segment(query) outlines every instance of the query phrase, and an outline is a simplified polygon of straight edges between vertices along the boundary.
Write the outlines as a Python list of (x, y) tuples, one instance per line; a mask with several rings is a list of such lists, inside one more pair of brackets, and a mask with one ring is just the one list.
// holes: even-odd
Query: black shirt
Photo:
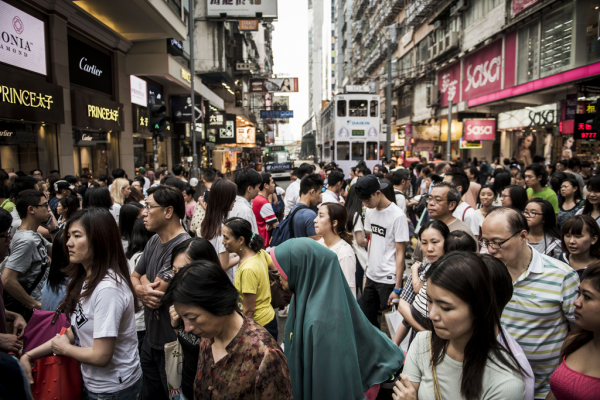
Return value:
[(191, 333), (185, 332), (183, 323), (179, 326), (177, 337), (182, 349), (183, 357), (182, 380), (182, 389), (184, 396), (188, 399), (194, 399), (194, 392), (193, 388), (194, 384), (194, 380), (196, 375), (200, 348), (200, 338)]

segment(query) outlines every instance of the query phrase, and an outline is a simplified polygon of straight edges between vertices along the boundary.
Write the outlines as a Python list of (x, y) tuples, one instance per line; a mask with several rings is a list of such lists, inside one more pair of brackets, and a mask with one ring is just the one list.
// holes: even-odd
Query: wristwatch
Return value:
[(397, 293), (395, 294), (400, 295), (401, 291), (402, 293), (402, 288), (395, 288), (393, 289), (394, 293)]

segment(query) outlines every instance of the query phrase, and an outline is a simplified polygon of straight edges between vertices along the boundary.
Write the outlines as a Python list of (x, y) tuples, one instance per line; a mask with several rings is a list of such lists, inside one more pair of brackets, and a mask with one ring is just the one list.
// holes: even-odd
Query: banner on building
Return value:
[(512, 15), (513, 17), (519, 13), (537, 3), (540, 0), (513, 0), (512, 3)]
[(212, 18), (272, 18), (277, 19), (278, 15), (277, 0), (207, 0), (207, 17)]
[(285, 111), (289, 110), (289, 96), (274, 96), (273, 103), (272, 108), (273, 106), (273, 110), (278, 110)]
[(267, 92), (298, 92), (298, 78), (271, 78), (267, 79), (250, 79), (250, 92), (262, 93)]
[(237, 128), (236, 143), (245, 144), (255, 144), (256, 139), (255, 138), (256, 134), (255, 127), (249, 126), (245, 126), (247, 127), (239, 127)]
[(203, 114), (202, 111), (202, 97), (196, 94), (195, 99), (196, 106), (192, 108), (192, 103), (191, 96), (170, 96), (171, 106), (172, 122), (177, 123), (192, 123), (192, 109), (195, 108), (195, 123), (201, 123)]
[(558, 122), (557, 107), (556, 103), (550, 104), (511, 111), (498, 114), (498, 129), (502, 130), (509, 129), (515, 129), (529, 127), (545, 126), (555, 124)]
[(462, 101), (464, 101), (487, 94), (498, 91), (502, 89), (502, 39), (500, 39), (465, 57), (463, 70), (462, 85), (463, 90)]
[(464, 120), (464, 139), (467, 141), (495, 140), (496, 123), (495, 119), (471, 119), (469, 120)]
[(440, 71), (438, 75), (438, 82), (440, 93), (440, 107), (447, 107), (450, 99), (452, 100), (454, 104), (459, 103), (460, 62), (456, 62), (456, 63)]

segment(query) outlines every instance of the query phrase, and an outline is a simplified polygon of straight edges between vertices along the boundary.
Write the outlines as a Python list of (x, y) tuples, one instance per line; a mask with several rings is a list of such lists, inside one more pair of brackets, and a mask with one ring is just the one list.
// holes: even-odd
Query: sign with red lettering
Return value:
[(496, 126), (496, 119), (474, 119), (472, 120), (464, 120), (464, 134), (463, 136), (466, 141), (493, 140), (495, 140)]
[(460, 62), (458, 62), (440, 71), (438, 75), (438, 82), (440, 93), (440, 107), (448, 107), (449, 98), (450, 100), (451, 98), (454, 104), (459, 103)]
[(585, 140), (594, 139), (599, 139), (598, 132), (593, 130), (592, 129), (591, 120), (594, 118), (595, 114), (586, 113), (588, 114), (576, 114), (574, 136), (574, 140), (581, 139), (587, 139)]
[(500, 39), (464, 58), (464, 67), (462, 81), (462, 86), (463, 90), (462, 101), (468, 100), (480, 96), (501, 90), (502, 66), (502, 39)]

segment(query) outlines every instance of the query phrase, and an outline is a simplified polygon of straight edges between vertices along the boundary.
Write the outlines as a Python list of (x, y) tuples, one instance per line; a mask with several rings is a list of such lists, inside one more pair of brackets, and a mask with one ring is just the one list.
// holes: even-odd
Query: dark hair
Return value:
[(213, 183), (210, 193), (210, 198), (208, 202), (205, 217), (201, 224), (200, 232), (200, 236), (208, 240), (213, 239), (221, 234), (221, 228), (230, 210), (231, 206), (235, 201), (236, 197), (237, 189), (236, 185), (232, 182), (224, 179), (218, 179)]
[(431, 169), (428, 167), (423, 167), (420, 172), (426, 177), (430, 174), (431, 174)]
[[(350, 245), (352, 246), (353, 240), (352, 234), (347, 231), (346, 228), (348, 218), (348, 214), (346, 208), (338, 203), (327, 202), (320, 205), (326, 207), (331, 225), (332, 225), (333, 232)], [(337, 229), (334, 229), (333, 224), (334, 221), (337, 221)]]
[(140, 176), (138, 175), (133, 178), (133, 181), (136, 181), (140, 183), (142, 190), (145, 184), (145, 180), (143, 176)]
[(46, 198), (43, 192), (33, 189), (29, 189), (20, 192), (16, 200), (15, 207), (20, 218), (24, 220), (27, 216), (28, 208), (31, 206), (38, 206), (41, 198)]
[(144, 201), (145, 198), (143, 193), (142, 190), (132, 186), (130, 186), (130, 195), (125, 199), (124, 200), (124, 204), (134, 203), (138, 203)]
[[(561, 187), (563, 183), (567, 182), (573, 187), (576, 189), (574, 194), (574, 198), (573, 199), (576, 204), (578, 204), (582, 199), (581, 191), (576, 178), (574, 176), (570, 177), (569, 177), (562, 182), (561, 183)], [(565, 201), (565, 197), (561, 195), (559, 196), (558, 197), (559, 207), (562, 207)], [(559, 190), (557, 193), (560, 193), (560, 187)]]
[(162, 304), (171, 304), (175, 302), (198, 307), (216, 316), (224, 316), (229, 315), (239, 310), (238, 302), (239, 300), (239, 294), (220, 264), (215, 263), (207, 260), (198, 260), (192, 262), (186, 266), (175, 275), (166, 292), (162, 300)]
[(378, 172), (374, 174), (372, 174), (381, 180), (383, 180), (385, 178), (383, 174), (384, 173)]
[(51, 199), (55, 197), (56, 197), (56, 192), (54, 186), (54, 185), (60, 178), (54, 175), (49, 175), (47, 178), (48, 186), (49, 198)]
[(546, 168), (550, 168), (550, 174), (549, 172), (550, 177), (552, 177), (556, 171), (556, 165), (555, 163), (551, 163), (547, 165), (546, 164)]
[[(113, 216), (106, 210), (99, 207), (86, 210), (80, 210), (66, 223), (64, 231), (68, 233), (72, 224), (77, 223), (84, 229), (88, 242), (88, 251), (92, 252), (95, 266), (89, 270), (89, 276), (81, 264), (70, 263), (65, 271), (70, 281), (68, 285), (66, 297), (59, 307), (65, 314), (70, 315), (75, 309), (79, 301), (91, 295), (96, 287), (105, 277), (109, 276), (109, 270), (113, 271), (111, 278), (116, 280), (119, 276), (131, 292), (135, 302), (137, 297), (130, 280), (129, 266), (121, 243), (119, 231)], [(67, 241), (63, 241), (63, 251), (68, 255)]]
[(175, 164), (172, 169), (173, 173), (175, 176), (179, 176), (183, 173), (185, 172), (185, 168), (180, 164)]
[(513, 294), (513, 289), (512, 278), (505, 265), (498, 259), (488, 254), (479, 254), (480, 257), (487, 268), (490, 276), (496, 299), (496, 306), (500, 315), (511, 299)]
[(477, 253), (478, 249), (478, 245), (474, 238), (465, 232), (459, 230), (450, 232), (446, 240), (446, 252), (457, 251), (466, 251), (474, 253)]
[(105, 174), (102, 174), (98, 176), (97, 181), (102, 182), (106, 182), (108, 178), (109, 177)]
[(31, 176), (22, 176), (24, 177), (19, 177), (15, 179), (15, 180), (10, 187), (10, 198), (16, 200), (20, 192), (27, 190), (35, 190), (39, 181), (35, 178)]
[(597, 257), (600, 256), (600, 228), (594, 218), (588, 215), (575, 215), (567, 220), (563, 225), (561, 235), (561, 244), (563, 253), (570, 254), (566, 243), (565, 242), (565, 235), (570, 232), (574, 235), (580, 235), (583, 233), (584, 227), (586, 227), (591, 236), (597, 236), (597, 239), (595, 243), (590, 246), (590, 255)]
[(581, 162), (579, 158), (575, 156), (576, 157), (571, 157), (568, 161), (568, 168), (571, 169), (579, 168), (581, 166)]
[[(600, 192), (600, 175), (596, 175), (592, 177), (588, 180), (587, 186), (588, 193), (589, 191)], [(586, 199), (582, 214), (587, 215), (591, 215), (592, 211), (593, 213), (594, 208), (593, 204), (590, 203), (589, 199)]]
[(556, 219), (556, 215), (553, 206), (548, 201), (541, 198), (533, 198), (526, 204), (536, 203), (540, 205), (542, 213), (543, 227), (544, 233), (556, 238), (560, 238), (560, 232), (557, 226)]
[(35, 172), (38, 171), (41, 173), (43, 173), (42, 170), (38, 169), (33, 169), (32, 171), (31, 169), (30, 175), (34, 175)]
[[(173, 207), (173, 212), (179, 219), (183, 219), (185, 216), (185, 202), (181, 191), (167, 185), (159, 185), (148, 189), (148, 196), (153, 195), (154, 201), (159, 205), (165, 207)], [(211, 190), (211, 192), (211, 198), (213, 195)]]
[(242, 196), (246, 193), (248, 187), (254, 187), (262, 184), (262, 178), (259, 173), (255, 170), (251, 168), (246, 168), (237, 171), (234, 182), (237, 186), (237, 195)]
[(74, 214), (74, 213), (78, 211), (80, 207), (80, 204), (78, 198), (71, 196), (60, 198), (59, 203), (62, 207), (66, 209), (66, 213), (65, 220), (67, 220), (71, 218)]
[(533, 172), (536, 177), (536, 178), (541, 177), (541, 179), (540, 183), (542, 187), (546, 186), (548, 182), (548, 174), (544, 166), (543, 166), (539, 164), (531, 164), (525, 168), (525, 172), (529, 170)]
[[(157, 168), (155, 172), (155, 179), (158, 180), (159, 180), (161, 175), (162, 175), (166, 172), (168, 172), (169, 171), (165, 168)], [(206, 170), (203, 172), (206, 173)]]
[(107, 210), (110, 210), (114, 203), (111, 197), (110, 192), (107, 187), (103, 187), (99, 188), (95, 188), (87, 191), (84, 199), (87, 198), (87, 208), (103, 208)]
[(11, 213), (10, 213), (6, 210), (2, 208), (0, 208), (0, 232), (4, 232), (9, 230), (11, 228), (13, 219)]
[(259, 187), (259, 190), (264, 190), (265, 185), (269, 185), (271, 181), (272, 175), (268, 173), (264, 172), (261, 174), (262, 182)]
[(449, 176), (452, 178), (452, 182), (456, 187), (461, 186), (461, 195), (464, 195), (468, 191), (470, 184), (469, 178), (463, 170), (457, 168), (453, 168), (449, 170), (451, 171), (446, 172), (445, 176)]
[(215, 168), (211, 167), (210, 167), (203, 170), (203, 179), (207, 182), (214, 182), (217, 174), (216, 175), (217, 170)]
[(391, 202), (395, 204), (397, 204), (394, 189), (392, 184), (389, 180), (380, 178), (380, 183), (385, 184), (388, 186), (380, 190), (383, 195)]
[(327, 178), (328, 182), (328, 187), (332, 187), (336, 185), (340, 182), (344, 181), (345, 177), (344, 173), (340, 171), (336, 170), (333, 170), (328, 176)]
[(444, 239), (444, 252), (446, 252), (447, 245), (447, 239), (450, 233), (448, 226), (444, 222), (436, 220), (431, 219), (423, 224), (420, 229), (418, 233), (418, 238), (420, 242), (422, 235), (427, 229), (434, 229), (440, 232), (440, 233)]
[(79, 180), (73, 175), (65, 175), (63, 178), (63, 180), (67, 181), (69, 184), (74, 185), (78, 184), (79, 182)]
[(346, 200), (345, 205), (346, 210), (349, 217), (345, 227), (347, 231), (353, 234), (354, 232), (354, 228), (359, 218), (362, 220), (362, 201), (358, 197), (356, 193), (355, 185), (352, 185), (349, 190)]
[(174, 247), (171, 254), (171, 267), (173, 267), (174, 260), (181, 254), (186, 254), (191, 262), (199, 260), (206, 260), (214, 263), (220, 266), (220, 262), (214, 246), (207, 240), (203, 238), (196, 237), (185, 240)]
[(410, 181), (410, 173), (405, 169), (399, 169), (401, 170), (394, 171), (392, 174), (392, 182), (394, 186), (402, 185), (402, 181)]
[(298, 177), (298, 168), (293, 168), (291, 171), (291, 176), (295, 176)]
[(129, 259), (135, 255), (136, 253), (144, 251), (146, 245), (151, 238), (155, 233), (147, 230), (145, 225), (143, 221), (145, 217), (140, 217), (134, 222), (131, 234), (130, 239), (128, 243), (128, 248), (125, 256)]
[(549, 179), (549, 185), (550, 187), (555, 193), (560, 194), (560, 189), (563, 182), (570, 177), (573, 177), (573, 175), (560, 171), (555, 173)]
[(456, 203), (455, 207), (450, 211), (454, 211), (461, 201), (463, 196), (461, 194), (453, 183), (445, 182), (440, 182), (435, 185), (434, 189), (435, 188), (442, 188), (446, 187), (448, 190), (446, 196), (447, 203), (449, 208), (449, 203), (454, 202)]
[(495, 207), (490, 210), (487, 215), (486, 219), (492, 215), (498, 213), (504, 214), (509, 227), (511, 232), (514, 233), (525, 231), (529, 232), (529, 227), (526, 219), (523, 215), (521, 211), (518, 211), (512, 208), (504, 207)]
[(439, 162), (434, 166), (434, 170), (436, 174), (441, 175), (442, 173), (442, 172), (448, 164), (449, 163), (443, 162)]
[(504, 189), (511, 184), (511, 174), (505, 171), (501, 171), (501, 172), (495, 174), (493, 184), (494, 190), (497, 194), (501, 195)]
[(526, 189), (521, 186), (517, 185), (511, 185), (504, 189), (509, 189), (509, 194), (512, 204), (512, 208), (522, 212), (524, 211), (527, 203), (527, 194)]
[(300, 183), (300, 194), (303, 195), (308, 194), (311, 190), (320, 191), (323, 185), (323, 180), (319, 174), (310, 174), (303, 177)]
[(309, 174), (312, 174), (313, 170), (311, 165), (307, 163), (302, 163), (298, 169), (298, 177), (301, 178)]
[(192, 198), (193, 198), (196, 192), (194, 187), (193, 187), (188, 184), (185, 188), (184, 190), (186, 194), (192, 196)]
[(362, 172), (363, 176), (371, 175), (372, 174), (371, 170), (367, 167), (363, 165), (358, 168), (356, 172), (357, 174)]
[(164, 181), (160, 183), (163, 186), (169, 186), (175, 188), (179, 191), (182, 192), (188, 184), (188, 183), (178, 178), (174, 177), (171, 176), (164, 179)]
[(124, 240), (130, 241), (134, 225), (136, 221), (140, 216), (143, 207), (140, 203), (132, 202), (133, 203), (128, 203), (121, 207), (119, 215), (119, 228), (121, 236)]
[(125, 172), (124, 170), (120, 168), (117, 168), (112, 170), (112, 176), (114, 179), (123, 178), (125, 177)]
[[(571, 354), (590, 341), (594, 339), (594, 333), (586, 330), (576, 330), (570, 334), (565, 343), (565, 345), (561, 351), (560, 357), (561, 361), (565, 357)], [(600, 292), (600, 261), (595, 261), (584, 270), (581, 282), (589, 280), (592, 287), (598, 292)]]
[[(492, 281), (487, 267), (477, 254), (457, 251), (445, 255), (433, 264), (426, 274), (429, 285), (434, 285), (449, 291), (470, 306), (470, 311), (473, 317), (472, 335), (465, 347), (461, 379), (461, 396), (468, 400), (481, 398), (483, 387), (483, 378), (486, 364), (492, 354), (498, 365), (523, 377), (525, 373), (509, 348), (504, 348), (497, 339), (496, 328), (501, 327), (500, 320), (501, 315), (498, 309)], [(431, 359), (434, 366), (440, 364), (444, 357), (446, 345), (448, 341), (439, 337), (434, 329), (431, 333)], [(501, 329), (500, 334), (504, 342), (507, 343), (504, 333)]]
[(52, 255), (48, 278), (47, 279), (47, 283), (50, 288), (55, 294), (59, 293), (61, 288), (67, 283), (67, 275), (64, 270), (69, 264), (69, 257), (67, 252), (65, 254), (63, 242), (64, 230), (60, 230), (53, 239), (52, 248)]
[(244, 240), (244, 244), (246, 244), (250, 249), (256, 253), (265, 248), (264, 238), (258, 234), (252, 232), (252, 227), (249, 221), (242, 218), (237, 217), (233, 217), (228, 219), (224, 222), (224, 226), (227, 226), (231, 231), (235, 239), (242, 237)]
[(480, 200), (480, 196), (483, 189), (488, 189), (492, 191), (495, 199), (499, 195), (496, 193), (494, 188), (493, 185), (485, 184), (487, 185), (482, 185), (478, 193), (476, 201), (479, 206), (481, 204)]
[(533, 163), (541, 163), (545, 161), (545, 157), (544, 157), (540, 155), (534, 155), (533, 158)]

